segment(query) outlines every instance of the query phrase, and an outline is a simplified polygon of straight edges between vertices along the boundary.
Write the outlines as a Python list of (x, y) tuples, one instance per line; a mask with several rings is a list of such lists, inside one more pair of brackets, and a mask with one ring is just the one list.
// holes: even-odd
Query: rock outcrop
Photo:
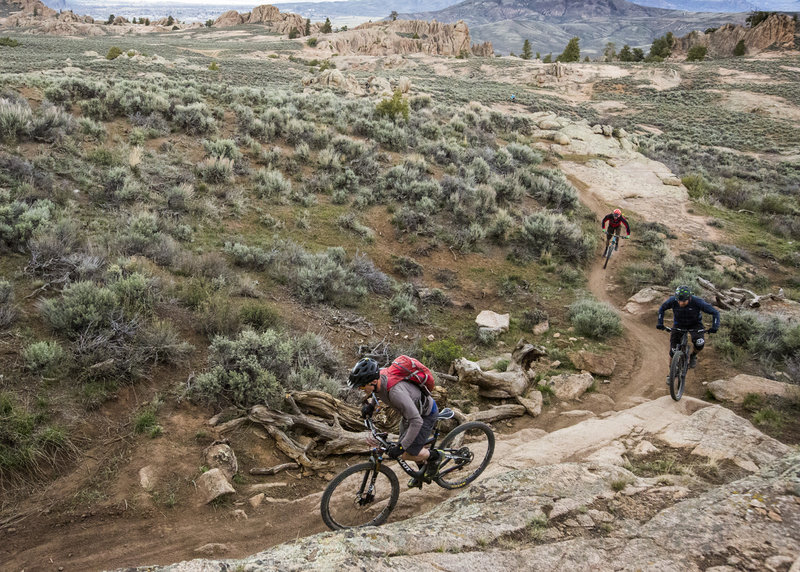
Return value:
[(317, 48), (331, 53), (377, 55), (420, 53), (424, 54), (446, 56), (461, 56), (468, 55), (489, 56), (494, 54), (490, 43), (472, 46), (468, 26), (461, 20), (452, 25), (434, 21), (408, 20), (395, 21), (366, 23), (347, 31), (323, 35), (318, 38)]
[[(758, 432), (750, 423), (727, 410), (689, 398), (676, 404), (666, 397), (604, 419), (593, 419), (544, 436), (529, 429), (500, 440), (486, 475), (457, 496), (447, 499), (430, 512), (377, 528), (323, 533), (278, 546), (239, 561), (194, 560), (157, 569), (185, 572), (239, 567), (249, 570), (506, 570), (542, 569), (553, 570), (624, 570), (637, 568), (700, 571), (718, 564), (717, 570), (787, 570), (800, 562), (800, 453)], [(664, 474), (644, 476), (649, 459), (666, 452), (673, 453), (675, 466)], [(713, 474), (708, 481), (701, 477), (704, 466)], [(726, 465), (728, 458), (738, 462), (736, 467)], [(736, 441), (742, 433), (749, 438)]]
[[(306, 19), (297, 14), (289, 13), (281, 13), (278, 8), (270, 5), (259, 5), (248, 13), (240, 13), (234, 10), (227, 11), (218, 17), (213, 23), (213, 27), (228, 27), (245, 24), (261, 24), (271, 31), (283, 34), (288, 34), (294, 29), (300, 34), (304, 33)], [(310, 32), (315, 34), (319, 32), (320, 24), (311, 23)]]
[(712, 57), (731, 57), (738, 42), (743, 39), (746, 50), (746, 55), (753, 55), (768, 49), (778, 49), (785, 50), (794, 48), (797, 24), (790, 15), (782, 14), (774, 14), (753, 28), (731, 24), (727, 24), (709, 33), (695, 31), (681, 38), (677, 38), (672, 49), (672, 56), (680, 59), (684, 58), (689, 49), (695, 46), (704, 46), (708, 49), (707, 56)]

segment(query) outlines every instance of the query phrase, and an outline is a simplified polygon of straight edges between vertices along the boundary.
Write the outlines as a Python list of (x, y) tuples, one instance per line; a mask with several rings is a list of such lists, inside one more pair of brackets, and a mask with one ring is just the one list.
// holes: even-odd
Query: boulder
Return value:
[(541, 335), (545, 333), (549, 330), (550, 325), (548, 320), (543, 321), (537, 324), (533, 327), (532, 331), (534, 335)]
[(607, 377), (612, 375), (616, 365), (615, 360), (609, 356), (604, 356), (588, 352), (585, 349), (580, 351), (567, 353), (569, 358), (577, 370), (584, 370), (596, 375)]
[(222, 496), (235, 493), (235, 490), (229, 482), (223, 471), (217, 468), (213, 468), (201, 475), (196, 481), (196, 489), (199, 496), (199, 504), (207, 504)]
[(794, 385), (776, 381), (761, 377), (744, 374), (740, 374), (728, 380), (718, 380), (710, 382), (707, 387), (716, 399), (741, 404), (746, 396), (750, 394), (788, 398), (800, 395), (800, 387)]
[(510, 314), (498, 314), (492, 311), (486, 310), (482, 310), (476, 318), (475, 321), (478, 327), (483, 327), (502, 332), (508, 331), (510, 322)]
[(553, 136), (553, 141), (558, 144), (564, 146), (570, 145), (571, 141), (570, 137), (565, 134), (561, 132), (556, 132)]
[(225, 475), (227, 479), (231, 479), (238, 471), (238, 461), (231, 447), (225, 442), (214, 442), (204, 450), (205, 465), (211, 468), (216, 468), (221, 470)]
[(657, 439), (674, 448), (687, 447), (692, 448), (692, 454), (707, 457), (713, 460), (729, 460), (747, 471), (756, 472), (761, 467), (788, 453), (789, 447), (772, 438), (765, 435), (755, 428), (750, 422), (721, 406), (711, 406), (697, 411), (681, 423), (674, 423), (666, 427), (657, 434)]
[(528, 343), (524, 339), (520, 339), (512, 352), (512, 358), (514, 363), (519, 365), (523, 370), (528, 370), (531, 366), (532, 362), (537, 361), (542, 357), (547, 356), (547, 349), (543, 346), (539, 346)]
[(647, 304), (659, 299), (665, 295), (654, 288), (648, 287), (641, 290), (627, 300), (631, 302), (639, 304)]
[(157, 469), (152, 465), (148, 465), (139, 469), (139, 477), (140, 485), (144, 490), (149, 492), (152, 491), (157, 483)]
[(543, 403), (543, 396), (541, 392), (537, 390), (532, 390), (527, 392), (524, 397), (520, 396), (516, 398), (519, 403), (524, 406), (528, 414), (534, 417), (536, 417), (541, 414)]
[(581, 396), (594, 382), (593, 376), (589, 373), (585, 372), (580, 374), (564, 374), (546, 379), (544, 384), (548, 385), (553, 388), (555, 396), (561, 400), (572, 400)]

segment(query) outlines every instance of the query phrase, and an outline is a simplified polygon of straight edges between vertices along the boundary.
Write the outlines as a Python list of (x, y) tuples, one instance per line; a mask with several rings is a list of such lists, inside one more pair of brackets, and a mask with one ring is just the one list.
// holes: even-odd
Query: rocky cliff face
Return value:
[(696, 31), (677, 39), (673, 47), (673, 55), (680, 57), (685, 55), (690, 48), (698, 45), (707, 47), (709, 57), (730, 57), (739, 41), (743, 39), (746, 49), (746, 55), (754, 55), (769, 48), (778, 49), (793, 49), (795, 45), (795, 36), (797, 32), (797, 23), (789, 16), (785, 14), (774, 14), (754, 28), (749, 28), (737, 25), (727, 24), (708, 34)]
[[(234, 10), (226, 12), (218, 17), (214, 22), (214, 27), (227, 27), (244, 24), (258, 24), (266, 26), (269, 30), (283, 34), (289, 34), (293, 28), (302, 34), (305, 28), (306, 19), (297, 14), (287, 13), (281, 13), (278, 8), (270, 5), (261, 5), (254, 8), (252, 12), (241, 14)], [(320, 25), (312, 23), (310, 27), (312, 33), (318, 33)]]
[[(542, 436), (526, 431), (499, 440), (487, 474), (459, 495), (443, 502), (430, 512), (377, 528), (320, 534), (276, 547), (240, 561), (193, 560), (160, 569), (183, 572), (227, 569), (266, 570), (527, 570), (534, 561), (541, 570), (706, 570), (787, 570), (800, 565), (800, 453), (766, 436), (727, 409), (690, 398), (676, 404), (666, 397), (599, 419), (594, 419)], [(404, 491), (399, 503), (424, 504), (426, 491)]]
[(489, 56), (494, 53), (490, 43), (472, 46), (468, 26), (462, 21), (452, 24), (446, 24), (434, 21), (408, 20), (396, 20), (398, 21), (367, 23), (350, 30), (320, 37), (317, 45), (319, 49), (330, 51), (331, 53), (377, 55), (421, 53), (430, 55), (455, 56), (466, 54)]

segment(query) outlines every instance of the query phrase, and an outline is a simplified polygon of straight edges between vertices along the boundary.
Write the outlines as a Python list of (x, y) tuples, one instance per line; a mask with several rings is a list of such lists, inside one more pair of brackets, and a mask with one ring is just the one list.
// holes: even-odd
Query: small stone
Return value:
[(773, 511), (768, 511), (767, 516), (770, 520), (772, 520), (776, 522), (783, 522), (783, 521), (780, 515)]
[(232, 514), (238, 520), (246, 520), (248, 517), (245, 511), (241, 509), (235, 509)]
[(558, 332), (557, 332), (553, 334), (553, 337), (556, 338), (560, 338), (561, 334)]
[(266, 495), (264, 493), (260, 493), (256, 495), (255, 495), (248, 500), (248, 501), (253, 508), (256, 508), (262, 504), (264, 499)]
[(428, 341), (433, 341), (435, 340), (435, 336), (432, 334), (431, 334), (427, 336)]
[(561, 366), (561, 362), (558, 360), (554, 360), (550, 365), (550, 366), (552, 369), (556, 369), (560, 367)]

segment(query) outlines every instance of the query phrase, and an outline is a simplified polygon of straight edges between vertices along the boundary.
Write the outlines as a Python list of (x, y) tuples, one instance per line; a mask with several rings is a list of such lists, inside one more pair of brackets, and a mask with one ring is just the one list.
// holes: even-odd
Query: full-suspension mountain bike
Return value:
[(673, 400), (679, 401), (683, 395), (686, 377), (689, 365), (691, 348), (688, 335), (692, 332), (704, 332), (704, 329), (684, 329), (665, 327), (665, 331), (669, 332), (673, 331), (673, 329), (682, 333), (681, 340), (672, 357), (668, 379), (670, 394)]
[(613, 234), (608, 244), (604, 253), (604, 257), (605, 259), (603, 267), (605, 269), (613, 253), (618, 247), (619, 242), (619, 238), (627, 239), (629, 237)]
[[(371, 417), (367, 417), (363, 422), (378, 444), (371, 451), (369, 460), (346, 468), (327, 485), (321, 500), (321, 515), (326, 525), (333, 530), (381, 525), (386, 521), (396, 505), (401, 487), (395, 472), (383, 464), (385, 451), (393, 444), (388, 441), (388, 434), (377, 431)], [(468, 422), (458, 426), (447, 434), (440, 444), (436, 444), (439, 434), (439, 422), (454, 417), (453, 410), (446, 408), (440, 411), (431, 437), (426, 445), (440, 450), (445, 455), (432, 481), (446, 489), (456, 489), (465, 486), (475, 480), (484, 470), (492, 458), (495, 442), (493, 431), (488, 425), (480, 422)], [(404, 459), (397, 459), (400, 467), (410, 476), (420, 482), (432, 482), (424, 477), (425, 467), (415, 471)]]

